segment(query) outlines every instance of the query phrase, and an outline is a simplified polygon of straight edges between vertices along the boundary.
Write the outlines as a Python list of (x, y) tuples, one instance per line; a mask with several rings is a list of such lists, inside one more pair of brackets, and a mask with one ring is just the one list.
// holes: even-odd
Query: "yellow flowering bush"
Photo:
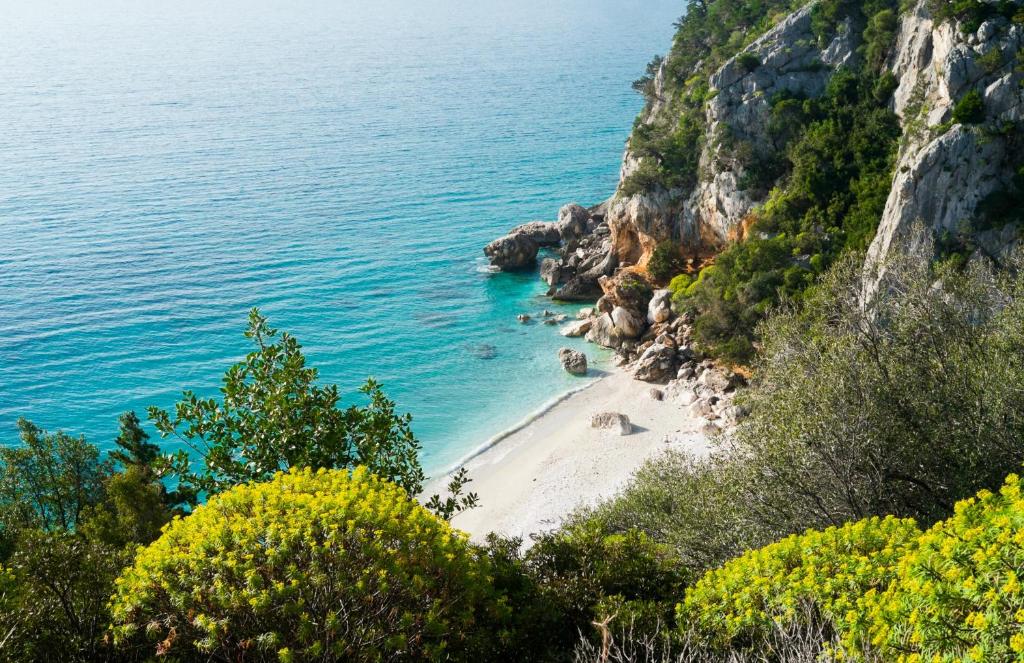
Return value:
[(723, 650), (754, 650), (765, 655), (779, 641), (771, 636), (804, 626), (830, 640), (836, 635), (845, 633), (862, 615), (867, 597), (886, 588), (893, 577), (900, 557), (921, 533), (913, 520), (876, 517), (820, 531), (811, 530), (745, 554), (708, 573), (687, 591), (684, 602), (677, 608), (678, 627), (691, 636), (696, 633), (706, 647)]
[(173, 520), (158, 540), (140, 551), (134, 563), (118, 580), (111, 607), (113, 639), (121, 645), (147, 638), (157, 654), (188, 658), (201, 654), (205, 660), (355, 661), (452, 659), (470, 647), (475, 620), (492, 618), (502, 606), (492, 595), (485, 560), (475, 553), (463, 535), (410, 499), (403, 489), (359, 470), (293, 470), (275, 475), (269, 482), (241, 485), (215, 496), (187, 517)]
[(1024, 661), (1024, 593), (1021, 588), (1024, 571), (1024, 498), (1018, 476), (1010, 475), (998, 494), (983, 490), (974, 498), (959, 502), (952, 517), (935, 525), (922, 536), (918, 547), (910, 552), (899, 565), (898, 576), (888, 591), (873, 597), (868, 607), (869, 622), (861, 629), (861, 637), (870, 637), (884, 660), (902, 663), (970, 661)]

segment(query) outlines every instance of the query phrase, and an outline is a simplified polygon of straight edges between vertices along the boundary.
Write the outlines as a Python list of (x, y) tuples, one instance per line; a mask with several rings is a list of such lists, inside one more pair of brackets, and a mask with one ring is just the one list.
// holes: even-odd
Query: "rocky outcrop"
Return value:
[(484, 252), (494, 267), (503, 270), (518, 270), (534, 266), (540, 245), (528, 235), (513, 233), (493, 241), (484, 248)]
[(573, 375), (582, 376), (587, 374), (588, 366), (586, 355), (582, 352), (576, 351), (570, 348), (561, 348), (558, 354), (560, 362), (564, 370)]
[[(640, 166), (641, 160), (626, 146), (618, 194), (609, 202), (608, 219), (615, 251), (622, 265), (645, 264), (657, 243), (668, 240), (680, 243), (695, 259), (712, 254), (742, 230), (742, 224), (754, 207), (765, 200), (769, 187), (748, 185), (744, 180), (749, 171), (759, 168), (759, 155), (775, 155), (779, 150), (768, 130), (772, 98), (780, 94), (807, 98), (822, 95), (832, 73), (855, 58), (861, 31), (854, 25), (842, 24), (831, 42), (820, 46), (812, 28), (811, 15), (813, 2), (789, 16), (729, 61), (710, 77), (711, 100), (706, 105), (705, 132), (697, 182), (693, 188), (669, 190), (660, 189), (625, 195), (622, 185)], [(661, 71), (655, 79), (654, 100), (641, 122), (651, 125), (660, 122), (672, 122), (675, 110), (665, 101), (664, 78)]]
[(667, 383), (676, 377), (679, 366), (679, 356), (676, 348), (667, 344), (655, 343), (645, 350), (636, 363), (634, 370), (634, 377), (639, 380), (654, 383)]
[[(1019, 243), (1015, 229), (999, 227), (976, 233), (980, 204), (991, 194), (1009, 186), (1014, 174), (1013, 161), (1021, 159), (1011, 146), (1011, 134), (1017, 134), (1019, 126), (1007, 134), (1005, 127), (1018, 125), (1024, 118), (1024, 91), (1021, 74), (1017, 70), (1017, 53), (1024, 44), (1024, 27), (997, 16), (983, 23), (975, 33), (966, 33), (956, 21), (937, 22), (930, 13), (928, 0), (920, 0), (901, 17), (896, 46), (888, 64), (898, 83), (893, 104), (904, 130), (896, 173), (879, 228), (868, 254), (869, 264), (880, 264), (895, 247), (913, 250), (916, 240), (912, 228), (919, 223), (932, 230), (935, 235), (969, 235), (984, 254), (998, 259)], [(953, 124), (953, 112), (958, 101), (973, 90), (981, 95), (984, 108), (984, 120), (977, 124)]]

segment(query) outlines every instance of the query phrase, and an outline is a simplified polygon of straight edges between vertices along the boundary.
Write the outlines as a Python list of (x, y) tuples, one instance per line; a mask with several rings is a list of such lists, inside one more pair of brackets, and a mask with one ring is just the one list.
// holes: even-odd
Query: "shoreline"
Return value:
[[(481, 506), (453, 517), (452, 524), (480, 542), (491, 532), (521, 538), (558, 528), (564, 518), (578, 509), (594, 505), (619, 493), (642, 463), (672, 448), (704, 453), (709, 448), (704, 419), (692, 416), (685, 407), (667, 396), (659, 401), (650, 394), (663, 388), (635, 380), (627, 370), (610, 367), (590, 382), (555, 398), (511, 428), (491, 438), (456, 466), (465, 466), (472, 481), (466, 489), (479, 495)], [(635, 430), (626, 436), (591, 427), (591, 416), (600, 412), (616, 412), (628, 416)], [(423, 494), (443, 493), (453, 470), (428, 481)]]

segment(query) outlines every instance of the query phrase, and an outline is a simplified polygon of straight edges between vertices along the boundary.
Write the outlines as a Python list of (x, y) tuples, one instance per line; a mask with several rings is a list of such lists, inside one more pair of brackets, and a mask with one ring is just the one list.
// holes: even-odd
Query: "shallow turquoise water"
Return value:
[(413, 419), (429, 470), (443, 468), (559, 393), (580, 383), (561, 372), (554, 353), (564, 342), (550, 326), (517, 324), (516, 314), (551, 308), (535, 275), (490, 275), (483, 269), (482, 244), (523, 220), (551, 219), (564, 201), (598, 202), (614, 189), (622, 146), (641, 101), (629, 88), (652, 54), (666, 50), (682, 0), (517, 0), (394, 0), (359, 2), (237, 0), (176, 2), (3, 0), (0, 14), (0, 441), (14, 442), (16, 417), (84, 434), (103, 448), (111, 444), (119, 411), (171, 404), (183, 387), (213, 393), (224, 370), (248, 350), (242, 332), (248, 307), (260, 306), (275, 325), (297, 335), (323, 378), (351, 392), (371, 374)]

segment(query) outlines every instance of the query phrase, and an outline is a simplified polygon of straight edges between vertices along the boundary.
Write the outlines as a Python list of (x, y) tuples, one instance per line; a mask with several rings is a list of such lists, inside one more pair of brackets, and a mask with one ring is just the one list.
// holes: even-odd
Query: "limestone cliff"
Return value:
[[(884, 67), (896, 78), (891, 106), (899, 117), (903, 132), (894, 182), (869, 255), (878, 259), (909, 236), (909, 227), (918, 221), (940, 233), (969, 239), (970, 248), (997, 258), (1016, 242), (1016, 225), (979, 221), (981, 204), (990, 196), (1009, 187), (1020, 162), (1017, 125), (1022, 119), (1022, 90), (1017, 55), (1024, 39), (1024, 27), (998, 14), (970, 32), (955, 18), (937, 19), (931, 15), (932, 0), (920, 0), (900, 12), (895, 44)], [(665, 81), (672, 56), (663, 63), (652, 83), (652, 93), (624, 154), (619, 188), (608, 204), (607, 218), (614, 250), (621, 265), (644, 264), (657, 244), (670, 239), (692, 257), (712, 256), (730, 240), (743, 236), (750, 216), (766, 201), (773, 178), (757, 171), (766, 156), (781, 149), (768, 130), (771, 101), (783, 95), (809, 99), (822, 94), (834, 72), (861, 59), (864, 27), (846, 18), (826, 41), (815, 33), (812, 17), (815, 1), (784, 18), (708, 76), (699, 161), (695, 180), (682, 186), (650, 187), (637, 191), (628, 185), (648, 157), (637, 155), (632, 145), (644, 128), (675, 123), (679, 110)], [(956, 104), (972, 89), (981, 94), (985, 116), (973, 124), (958, 123), (953, 117)], [(760, 174), (761, 185), (749, 185)]]
[[(927, 0), (921, 0), (901, 18), (896, 47), (888, 65), (899, 84), (892, 103), (904, 129), (897, 168), (885, 211), (868, 255), (871, 260), (883, 259), (893, 247), (911, 240), (910, 227), (919, 221), (939, 235), (969, 237), (974, 248), (997, 260), (1017, 243), (1017, 225), (983, 218), (985, 212), (978, 207), (991, 195), (1012, 186), (1016, 163), (1021, 162), (1017, 125), (1024, 117), (1024, 90), (1017, 55), (1024, 43), (1024, 27), (999, 16), (987, 20), (975, 31), (969, 32), (957, 21), (935, 21)], [(956, 123), (954, 115), (955, 104), (973, 90), (980, 93), (982, 110), (974, 124)]]

